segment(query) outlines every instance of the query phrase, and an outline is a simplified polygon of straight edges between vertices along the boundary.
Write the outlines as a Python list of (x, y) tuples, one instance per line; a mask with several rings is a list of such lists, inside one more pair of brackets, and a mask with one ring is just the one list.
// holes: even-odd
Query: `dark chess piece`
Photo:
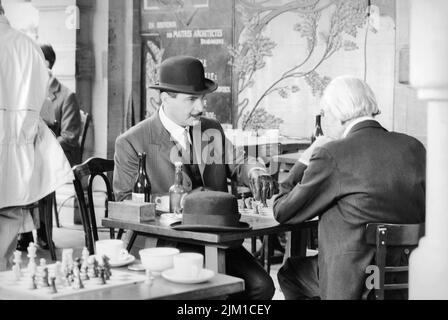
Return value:
[(97, 260), (95, 259), (97, 258), (94, 258), (93, 267), (94, 274), (94, 278), (98, 278), (99, 276), (99, 264)]
[(83, 289), (85, 288), (83, 282), (81, 278), (81, 276), (78, 272), (78, 283), (79, 289)]
[(105, 270), (105, 276), (106, 280), (110, 280), (111, 275), (112, 275), (110, 262), (110, 258), (106, 256), (103, 256), (103, 266)]
[(242, 205), (243, 206), (242, 209), (246, 209), (247, 207), (245, 201), (245, 194), (243, 193), (241, 193)]
[(100, 269), (100, 272), (101, 284), (105, 285), (106, 283), (106, 279), (105, 270), (102, 266)]
[(51, 292), (52, 294), (56, 294), (58, 292), (56, 286), (56, 277), (51, 277)]
[(42, 286), (44, 287), (48, 287), (50, 286), (49, 281), (49, 272), (47, 267), (46, 266), (43, 270), (42, 282)]

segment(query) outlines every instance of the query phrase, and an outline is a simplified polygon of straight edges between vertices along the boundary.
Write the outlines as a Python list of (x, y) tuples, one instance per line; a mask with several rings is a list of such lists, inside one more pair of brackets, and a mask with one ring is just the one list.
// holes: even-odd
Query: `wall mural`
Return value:
[[(219, 90), (208, 98), (208, 107), (222, 123), (234, 122), (242, 130), (279, 129), (281, 135), (298, 138), (308, 138), (314, 124), (314, 115), (320, 111), (319, 100), (325, 88), (332, 78), (344, 74), (349, 74), (366, 79), (375, 91), (383, 112), (381, 117), (386, 127), (390, 128), (393, 121), (393, 100), (395, 61), (395, 3), (388, 0), (198, 0), (191, 1), (176, 0), (142, 0), (143, 67), (145, 74), (143, 80), (144, 104), (149, 115), (158, 107), (158, 96), (151, 90), (145, 90), (157, 77), (157, 67), (164, 58), (177, 54), (188, 54), (196, 56), (206, 64), (207, 76), (213, 76), (220, 86)], [(370, 14), (371, 10), (375, 10), (375, 18)], [(213, 36), (219, 33), (219, 38)]]
[[(238, 76), (238, 97), (237, 101), (238, 115), (238, 126), (245, 130), (251, 129), (278, 128), (284, 121), (276, 115), (267, 111), (264, 106), (269, 96), (275, 94), (284, 99), (290, 99), (292, 94), (296, 94), (303, 90), (310, 90), (312, 96), (319, 98), (332, 78), (319, 70), (321, 65), (329, 62), (330, 58), (339, 51), (351, 51), (360, 49), (354, 40), (358, 35), (359, 29), (365, 26), (367, 19), (367, 1), (352, 0), (336, 1), (302, 0), (286, 2), (261, 0), (259, 1), (237, 0), (236, 10), (241, 24), (238, 45), (230, 49), (232, 59), (231, 63)], [(271, 23), (276, 19), (280, 19), (288, 13), (293, 13), (296, 19), (290, 30), (283, 30), (290, 37), (300, 38), (306, 42), (305, 52), (300, 54), (290, 53), (288, 66), (282, 69), (278, 76), (270, 79), (269, 83), (265, 86), (256, 86), (259, 76), (267, 77), (268, 64), (275, 65), (277, 60), (272, 50), (278, 46), (277, 40), (268, 31)], [(324, 18), (329, 19), (329, 26), (325, 26)], [(329, 16), (322, 15), (325, 10), (331, 12)], [(287, 19), (292, 20), (290, 14)]]

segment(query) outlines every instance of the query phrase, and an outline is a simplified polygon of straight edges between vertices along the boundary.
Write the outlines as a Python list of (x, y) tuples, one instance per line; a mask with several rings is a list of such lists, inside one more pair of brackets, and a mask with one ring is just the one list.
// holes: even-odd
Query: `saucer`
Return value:
[(112, 267), (120, 267), (125, 266), (135, 261), (135, 257), (134, 256), (129, 254), (127, 258), (123, 260), (118, 261), (114, 261), (110, 260), (109, 263), (111, 266)]
[(176, 274), (174, 269), (170, 269), (162, 272), (161, 276), (167, 280), (178, 283), (191, 284), (193, 284), (205, 282), (209, 280), (215, 276), (215, 272), (211, 270), (206, 269), (202, 269), (198, 277), (194, 278), (182, 277)]

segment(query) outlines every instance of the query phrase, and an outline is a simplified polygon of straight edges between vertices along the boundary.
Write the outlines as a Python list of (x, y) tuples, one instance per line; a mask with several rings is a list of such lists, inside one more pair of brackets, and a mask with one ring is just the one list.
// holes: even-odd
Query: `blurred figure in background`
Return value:
[[(56, 56), (55, 52), (50, 44), (41, 44), (41, 48), (45, 58), (45, 62), (50, 74), (48, 93), (40, 114), (42, 118), (49, 127), (55, 134), (69, 162), (72, 167), (80, 163), (81, 161), (79, 138), (81, 131), (81, 121), (79, 105), (75, 94), (62, 84), (58, 80), (51, 71), (56, 61)], [(37, 238), (36, 242), (42, 249), (48, 249), (48, 241), (43, 216), (39, 213), (40, 227), (36, 225), (37, 231)], [(30, 242), (34, 242), (32, 232), (19, 234), (17, 250), (25, 251)]]
[(45, 123), (41, 119), (39, 115), (46, 96), (49, 77), (41, 49), (27, 36), (13, 29), (4, 15), (4, 11), (0, 1), (0, 272), (10, 268), (12, 255), (17, 246), (17, 234), (22, 231), (27, 231), (33, 228), (33, 224), (29, 210), (23, 209), (27, 205), (34, 203), (50, 194), (58, 187), (73, 179), (71, 168), (60, 145)]

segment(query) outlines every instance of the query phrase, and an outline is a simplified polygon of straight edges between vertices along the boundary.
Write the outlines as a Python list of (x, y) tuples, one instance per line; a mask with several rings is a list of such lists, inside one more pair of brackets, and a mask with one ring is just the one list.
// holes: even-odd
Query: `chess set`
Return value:
[(265, 216), (268, 217), (273, 217), (273, 210), (271, 205), (265, 206), (259, 201), (256, 201), (252, 198), (247, 198), (241, 197), (243, 198), (238, 200), (239, 210), (240, 214)]
[(62, 260), (51, 265), (47, 265), (45, 259), (40, 259), (38, 266), (36, 262), (36, 246), (32, 242), (28, 248), (29, 261), (26, 268), (22, 268), (21, 252), (17, 251), (14, 254), (14, 263), (12, 270), (0, 273), (0, 291), (10, 292), (12, 296), (16, 296), (22, 299), (60, 299), (81, 293), (107, 289), (144, 282), (147, 277), (143, 275), (117, 270), (112, 270), (107, 255), (99, 259), (95, 256), (91, 256), (85, 247), (82, 252), (82, 258), (73, 259), (73, 249), (64, 249), (62, 253)]

